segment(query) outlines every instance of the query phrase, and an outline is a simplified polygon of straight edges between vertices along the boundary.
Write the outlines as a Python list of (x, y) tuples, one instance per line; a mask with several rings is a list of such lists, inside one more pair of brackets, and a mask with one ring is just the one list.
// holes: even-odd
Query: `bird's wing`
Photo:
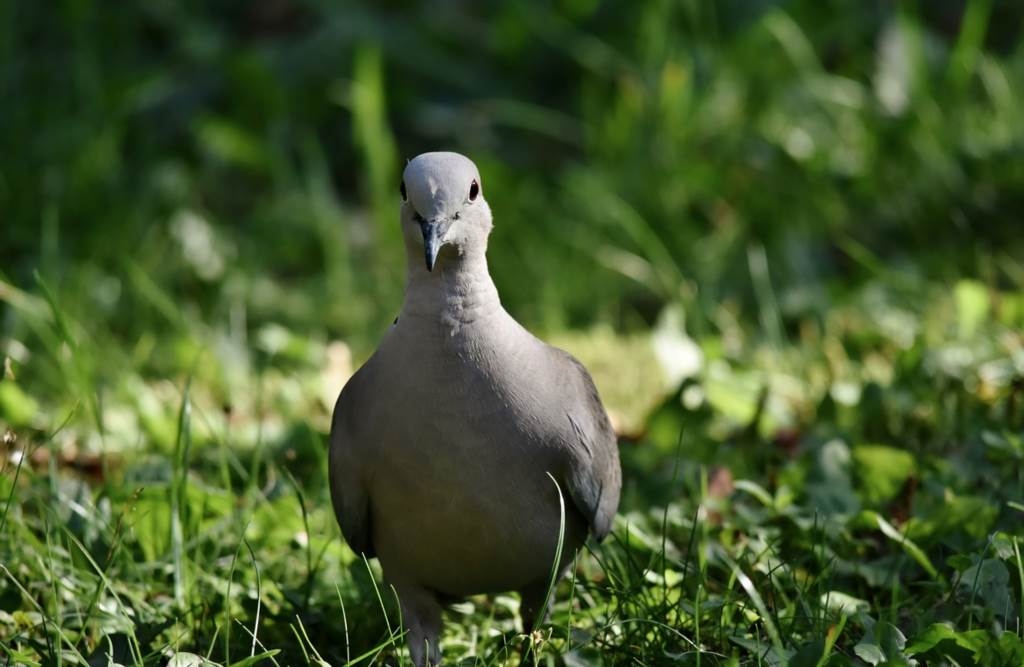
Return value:
[(587, 519), (593, 534), (600, 541), (610, 530), (618, 505), (621, 488), (621, 471), (616, 437), (592, 379), (580, 362), (566, 352), (556, 349), (559, 364), (568, 404), (561, 427), (563, 451), (567, 457), (563, 478), (573, 503)]
[(341, 393), (335, 406), (330, 436), (329, 463), (329, 478), (333, 505), (338, 523), (345, 539), (354, 552), (364, 554), (369, 558), (376, 554), (372, 541), (371, 515), (367, 490), (364, 482), (363, 469), (364, 462), (360, 455), (360, 441), (353, 417), (357, 415), (361, 391), (366, 389), (358, 371), (349, 381)]

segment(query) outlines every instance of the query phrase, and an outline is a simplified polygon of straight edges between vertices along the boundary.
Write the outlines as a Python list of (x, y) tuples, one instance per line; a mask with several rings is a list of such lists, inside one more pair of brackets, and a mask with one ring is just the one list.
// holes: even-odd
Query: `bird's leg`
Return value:
[[(536, 625), (544, 622), (544, 618), (537, 618), (538, 614), (547, 602), (549, 582), (546, 578), (525, 587), (518, 592), (521, 599), (520, 610), (523, 632), (526, 637), (525, 642), (520, 645), (520, 667), (528, 667), (537, 663), (536, 645), (539, 633), (534, 632)], [(546, 609), (544, 617), (549, 613)]]
[(537, 615), (544, 606), (547, 600), (549, 581), (541, 580), (520, 590), (520, 614), (522, 623), (523, 633), (526, 637), (525, 643), (520, 645), (520, 667), (526, 667), (536, 664), (536, 657), (535, 644), (537, 639), (534, 635), (535, 625), (543, 622), (543, 618), (538, 619)]
[[(536, 618), (539, 611), (544, 608), (548, 600), (549, 587), (551, 583), (549, 579), (545, 577), (526, 586), (518, 591), (521, 599), (520, 610), (524, 634), (531, 635), (535, 629), (535, 624), (543, 623), (550, 614), (550, 608), (545, 609), (543, 618)], [(575, 558), (575, 552), (563, 552), (558, 574), (555, 579), (555, 583), (564, 578), (573, 565)]]
[[(550, 607), (546, 607), (548, 599), (550, 580), (544, 578), (526, 586), (518, 591), (521, 599), (520, 606), (520, 614), (522, 622), (523, 632), (528, 638), (521, 655), (520, 665), (527, 665), (535, 661), (535, 645), (541, 638), (539, 633), (535, 633), (536, 626), (544, 622), (550, 614)], [(563, 578), (572, 565), (573, 556), (563, 554), (563, 560), (555, 583)], [(544, 608), (544, 614), (538, 619), (538, 613)]]
[(442, 618), (442, 609), (433, 593), (418, 586), (403, 586), (395, 585), (401, 607), (403, 624), (407, 632), (407, 640), (412, 661), (415, 667), (431, 667), (441, 664), (441, 654), (439, 642)]
[(518, 591), (521, 599), (520, 608), (520, 613), (524, 635), (531, 635), (535, 627), (535, 622), (543, 622), (543, 618), (537, 620), (537, 614), (544, 606), (547, 600), (549, 581), (544, 579), (527, 586)]

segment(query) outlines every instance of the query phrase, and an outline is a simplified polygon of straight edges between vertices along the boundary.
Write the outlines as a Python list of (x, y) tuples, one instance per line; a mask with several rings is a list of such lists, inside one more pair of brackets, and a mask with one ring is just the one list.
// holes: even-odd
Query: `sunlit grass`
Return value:
[[(834, 664), (884, 648), (878, 632), (903, 633), (898, 655), (957, 655), (981, 662), (980, 638), (1002, 642), (991, 656), (1016, 656), (1020, 618), (1019, 508), (1023, 493), (1020, 389), (1012, 381), (1024, 349), (1019, 333), (988, 315), (970, 325), (977, 311), (991, 312), (989, 293), (962, 289), (958, 302), (946, 295), (865, 310), (858, 295), (833, 310), (818, 327), (826, 336), (811, 349), (750, 339), (725, 357), (714, 338), (703, 344), (706, 363), (681, 394), (669, 395), (649, 419), (650, 430), (622, 443), (626, 480), (623, 509), (610, 540), (581, 552), (572, 576), (560, 582), (551, 615), (537, 639), (518, 636), (517, 603), (508, 596), (473, 598), (448, 613), (444, 641), (449, 659), (471, 656), (481, 664), (507, 664), (531, 641), (537, 656), (574, 655), (581, 661), (728, 664), (730, 660)], [(284, 664), (321, 660), (332, 664), (403, 652), (396, 603), (375, 565), (354, 557), (340, 542), (325, 487), (325, 423), (317, 354), (303, 360), (281, 358), (255, 370), (242, 385), (259, 388), (263, 409), (227, 416), (214, 395), (196, 391), (199, 372), (182, 378), (177, 398), (156, 408), (177, 427), (168, 447), (128, 447), (98, 459), (77, 445), (95, 427), (80, 417), (50, 432), (27, 423), (8, 430), (3, 484), (4, 596), (11, 610), (0, 616), (4, 648), (15, 662), (45, 663), (59, 653), (70, 663), (109, 653), (120, 664), (160, 663), (181, 651), (226, 664), (247, 664), (252, 657)], [(765, 395), (729, 399), (730, 374), (739, 376), (757, 367)], [(116, 391), (102, 401), (104, 417), (139, 408)], [(899, 314), (927, 324), (909, 338), (884, 323)], [(750, 410), (734, 411), (729, 400), (754, 400)], [(967, 292), (987, 303), (967, 304)], [(99, 354), (78, 342), (79, 353)]]

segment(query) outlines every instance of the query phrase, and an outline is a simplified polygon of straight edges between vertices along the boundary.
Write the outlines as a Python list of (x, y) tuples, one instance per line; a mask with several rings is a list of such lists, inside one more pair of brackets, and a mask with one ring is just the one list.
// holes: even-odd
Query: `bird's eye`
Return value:
[(406, 187), (403, 179), (400, 184), (400, 192), (403, 203), (408, 200), (407, 194)]
[(479, 187), (478, 182), (474, 179), (471, 184), (469, 194), (469, 200), (474, 202), (479, 193)]

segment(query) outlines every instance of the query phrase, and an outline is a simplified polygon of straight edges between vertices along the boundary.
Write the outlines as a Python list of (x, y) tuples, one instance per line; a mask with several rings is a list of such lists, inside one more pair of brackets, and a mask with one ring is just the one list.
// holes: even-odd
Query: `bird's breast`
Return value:
[[(374, 512), (374, 541), (387, 570), (389, 561), (401, 561), (408, 545), (427, 543), (430, 552), (404, 564), (437, 588), (453, 594), (514, 588), (548, 571), (558, 534), (560, 516), (557, 491), (548, 473), (557, 474), (557, 460), (527, 399), (529, 383), (508, 368), (517, 364), (514, 348), (501, 353), (467, 345), (433, 347), (409, 343), (387, 384), (387, 410), (379, 416), (380, 436), (376, 441), (370, 494)], [(467, 590), (456, 590), (459, 581), (466, 582)], [(575, 533), (587, 530), (573, 524)]]

